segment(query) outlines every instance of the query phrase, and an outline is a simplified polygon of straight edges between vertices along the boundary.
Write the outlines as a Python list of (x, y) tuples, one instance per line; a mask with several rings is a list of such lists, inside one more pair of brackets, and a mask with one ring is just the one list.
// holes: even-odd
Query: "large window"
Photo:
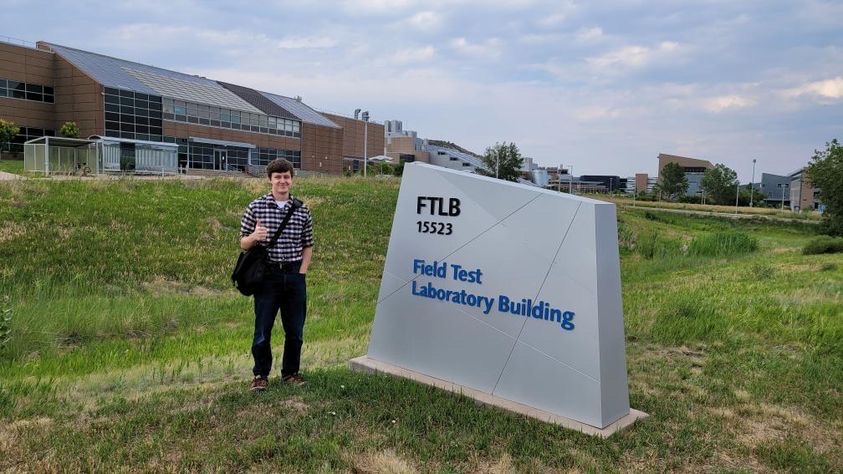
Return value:
[(105, 134), (112, 137), (152, 141), (162, 142), (162, 97), (109, 88), (105, 88)]
[(4, 79), (0, 78), (0, 97), (4, 97), (48, 103), (54, 103), (54, 88), (47, 86)]
[(162, 119), (239, 130), (267, 134), (294, 137), (301, 137), (301, 125), (300, 121), (222, 108), (176, 100), (177, 99), (163, 98), (162, 107), (158, 109), (163, 111)]
[[(243, 147), (214, 145), (197, 142), (190, 142), (186, 139), (165, 136), (162, 141), (169, 143), (175, 143), (179, 145), (179, 166), (202, 169), (244, 170), (249, 163), (250, 150)], [(269, 148), (256, 148), (251, 150), (251, 164), (256, 165), (265, 165), (277, 158), (284, 158), (290, 161), (297, 169), (301, 169), (301, 152), (297, 150), (284, 150)]]
[(19, 126), (20, 132), (12, 140), (10, 144), (10, 152), (24, 152), (24, 143), (29, 140), (46, 136), (55, 136), (55, 131), (50, 129), (44, 129)]
[(301, 169), (301, 152), (292, 150), (283, 150), (268, 148), (257, 148), (253, 153), (252, 163), (256, 165), (266, 165), (273, 160), (279, 158), (284, 158), (291, 162), (295, 168)]

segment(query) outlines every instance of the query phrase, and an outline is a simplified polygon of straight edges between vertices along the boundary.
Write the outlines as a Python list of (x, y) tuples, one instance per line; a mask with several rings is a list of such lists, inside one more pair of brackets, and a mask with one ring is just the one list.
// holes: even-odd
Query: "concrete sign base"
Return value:
[(370, 373), (381, 373), (409, 379), (419, 383), (436, 387), (454, 393), (464, 395), (486, 405), (495, 407), (542, 421), (554, 424), (589, 435), (605, 438), (632, 425), (635, 421), (649, 417), (646, 413), (631, 408), (628, 414), (602, 429), (565, 417), (496, 396), (467, 387), (416, 372), (363, 356), (350, 360), (349, 365), (352, 371)]

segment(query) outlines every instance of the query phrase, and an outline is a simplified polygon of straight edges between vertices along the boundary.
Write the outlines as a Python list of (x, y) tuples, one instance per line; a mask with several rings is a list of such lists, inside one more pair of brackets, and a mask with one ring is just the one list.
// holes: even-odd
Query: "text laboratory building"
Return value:
[(384, 153), (383, 125), (332, 114), (323, 115), (296, 98), (256, 90), (251, 88), (172, 71), (45, 42), (38, 42), (35, 48), (0, 42), (0, 118), (13, 121), (21, 128), (11, 150), (21, 152), (25, 141), (42, 136), (55, 136), (64, 122), (73, 121), (78, 125), (82, 137), (95, 136), (118, 140), (128, 154), (136, 144), (164, 143), (178, 146), (179, 166), (191, 169), (234, 171), (244, 170), (250, 165), (264, 165), (276, 158), (287, 158), (297, 169), (320, 173), (341, 174), (350, 161), (362, 159), (364, 152), (370, 157)]

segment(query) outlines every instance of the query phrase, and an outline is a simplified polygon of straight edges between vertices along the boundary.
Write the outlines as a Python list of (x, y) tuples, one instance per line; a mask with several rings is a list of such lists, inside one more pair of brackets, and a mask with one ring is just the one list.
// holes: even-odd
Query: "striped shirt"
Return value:
[[(303, 205), (297, 208), (279, 237), (275, 246), (267, 249), (270, 261), (280, 263), (301, 261), (303, 249), (313, 245), (312, 219), (308, 208)], [(290, 208), (293, 196), (283, 208), (279, 208), (273, 196), (269, 193), (253, 201), (248, 205), (241, 221), (240, 238), (246, 237), (254, 232), (258, 219), (269, 232), (266, 239), (257, 244), (267, 247)]]

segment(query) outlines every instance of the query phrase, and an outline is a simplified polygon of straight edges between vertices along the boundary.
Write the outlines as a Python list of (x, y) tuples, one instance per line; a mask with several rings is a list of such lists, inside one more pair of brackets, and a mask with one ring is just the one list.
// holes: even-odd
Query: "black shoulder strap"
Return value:
[(296, 209), (302, 206), (303, 203), (299, 200), (293, 197), (290, 202), (289, 209), (275, 233), (267, 248), (275, 246), (279, 237), (289, 221), (293, 213), (295, 213)]

